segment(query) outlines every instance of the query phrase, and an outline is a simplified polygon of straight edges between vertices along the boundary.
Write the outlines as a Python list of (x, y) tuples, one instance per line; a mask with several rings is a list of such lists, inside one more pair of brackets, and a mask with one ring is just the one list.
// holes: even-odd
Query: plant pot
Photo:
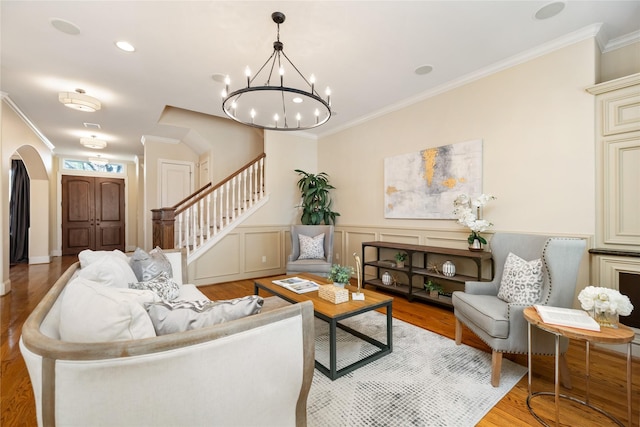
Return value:
[(397, 268), (404, 268), (405, 266), (405, 262), (403, 261), (397, 261), (396, 264)]
[(438, 298), (439, 296), (439, 292), (437, 291), (429, 291), (429, 296), (432, 298)]
[(482, 244), (479, 239), (474, 239), (472, 243), (472, 244), (469, 245), (469, 250), (474, 251), (483, 251)]
[(346, 286), (346, 283), (340, 283), (334, 282), (334, 284), (333, 282), (334, 286), (338, 287), (343, 288)]

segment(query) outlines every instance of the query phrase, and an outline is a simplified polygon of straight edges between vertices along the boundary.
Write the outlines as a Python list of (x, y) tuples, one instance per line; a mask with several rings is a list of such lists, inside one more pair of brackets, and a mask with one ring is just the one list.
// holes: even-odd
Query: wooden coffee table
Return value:
[[(392, 306), (393, 298), (386, 295), (363, 289), (360, 291), (365, 294), (365, 301), (355, 301), (351, 299), (351, 292), (356, 291), (355, 287), (347, 286), (350, 292), (350, 297), (348, 302), (336, 304), (320, 298), (317, 291), (299, 294), (271, 282), (274, 280), (278, 280), (293, 276), (287, 275), (257, 279), (254, 283), (254, 292), (257, 296), (260, 290), (266, 291), (291, 303), (296, 303), (309, 300), (313, 302), (315, 317), (327, 322), (329, 326), (330, 352), (330, 366), (326, 367), (316, 359), (315, 365), (318, 370), (333, 380), (338, 378), (362, 366), (380, 358), (392, 352)], [(337, 369), (337, 348), (336, 337), (337, 327), (342, 330), (377, 347), (380, 350), (347, 366)], [(386, 308), (387, 328), (386, 344), (338, 322), (342, 320), (359, 315), (379, 308)], [(328, 284), (327, 280), (315, 275), (299, 274), (295, 276), (311, 280), (321, 285)]]

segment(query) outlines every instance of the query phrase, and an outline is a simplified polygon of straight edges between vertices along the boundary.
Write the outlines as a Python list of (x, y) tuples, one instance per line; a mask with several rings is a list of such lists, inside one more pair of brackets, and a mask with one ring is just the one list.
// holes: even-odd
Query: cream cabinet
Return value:
[(593, 285), (614, 288), (629, 296), (636, 309), (631, 316), (619, 318), (621, 322), (635, 328), (636, 334), (635, 342), (640, 344), (640, 281), (640, 73), (600, 84), (586, 90), (595, 96), (596, 124), (596, 225), (595, 248), (591, 249), (591, 277)]

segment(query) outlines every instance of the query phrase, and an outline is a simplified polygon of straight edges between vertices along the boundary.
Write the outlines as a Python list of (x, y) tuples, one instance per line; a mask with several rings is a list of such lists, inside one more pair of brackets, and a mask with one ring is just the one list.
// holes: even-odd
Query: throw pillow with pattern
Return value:
[(325, 235), (323, 233), (314, 237), (307, 236), (300, 234), (299, 237), (300, 254), (298, 259), (325, 259), (324, 248), (324, 239)]
[(542, 264), (542, 260), (538, 259), (530, 261), (525, 260), (512, 253), (509, 253), (506, 260), (498, 294), (498, 298), (510, 303), (533, 305), (540, 301), (543, 281)]
[(129, 283), (129, 289), (147, 290), (151, 290), (163, 300), (168, 301), (176, 299), (180, 293), (180, 287), (166, 272), (162, 272), (150, 280), (136, 283)]
[(166, 272), (169, 278), (173, 278), (173, 273), (170, 261), (158, 246), (147, 254), (142, 248), (137, 248), (131, 258), (130, 265), (139, 282), (151, 280), (151, 279), (157, 277), (162, 272)]

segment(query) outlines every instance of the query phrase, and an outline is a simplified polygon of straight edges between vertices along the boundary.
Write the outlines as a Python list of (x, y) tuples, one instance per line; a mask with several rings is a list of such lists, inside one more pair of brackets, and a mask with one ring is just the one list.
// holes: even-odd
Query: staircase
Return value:
[(267, 202), (268, 198), (264, 190), (264, 163), (265, 153), (259, 156), (214, 186), (209, 183), (172, 207), (152, 210), (153, 217), (153, 246), (164, 248), (185, 248), (188, 264), (196, 260), (254, 212)]

